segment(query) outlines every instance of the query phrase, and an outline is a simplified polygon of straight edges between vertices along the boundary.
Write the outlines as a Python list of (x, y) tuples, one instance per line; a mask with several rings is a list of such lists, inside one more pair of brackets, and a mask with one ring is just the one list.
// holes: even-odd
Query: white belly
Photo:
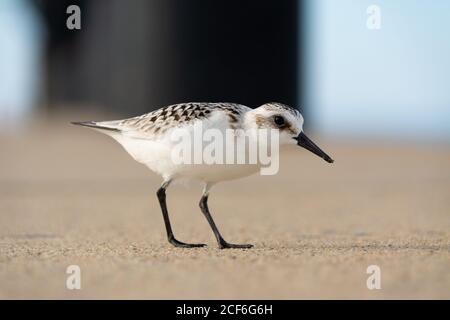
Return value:
[(217, 182), (236, 179), (248, 176), (258, 172), (260, 168), (258, 165), (240, 165), (234, 164), (230, 165), (224, 164), (214, 164), (210, 165), (185, 165), (179, 168), (177, 174), (183, 177), (189, 178), (196, 179), (208, 182)]
[(259, 164), (213, 164), (209, 165), (205, 164), (175, 164), (172, 157), (172, 149), (170, 145), (164, 142), (132, 138), (118, 134), (113, 134), (112, 137), (121, 144), (128, 153), (137, 161), (145, 165), (150, 169), (161, 176), (165, 179), (185, 178), (199, 180), (207, 182), (216, 182), (236, 179), (254, 174), (260, 170)]

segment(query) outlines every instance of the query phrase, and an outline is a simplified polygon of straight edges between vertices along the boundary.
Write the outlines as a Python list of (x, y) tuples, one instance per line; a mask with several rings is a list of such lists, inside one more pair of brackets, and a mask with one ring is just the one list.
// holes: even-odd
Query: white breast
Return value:
[(200, 180), (208, 182), (215, 182), (234, 179), (247, 176), (258, 172), (260, 166), (256, 164), (251, 165), (247, 164), (240, 165), (234, 164), (176, 164), (173, 160), (173, 151), (177, 144), (173, 139), (173, 130), (184, 130), (194, 140), (194, 129), (196, 125), (201, 125), (204, 130), (213, 128), (221, 132), (225, 138), (226, 129), (230, 129), (227, 116), (224, 112), (218, 111), (212, 114), (209, 118), (195, 121), (187, 126), (181, 126), (177, 128), (172, 128), (156, 139), (146, 139), (132, 133), (124, 134), (113, 132), (106, 132), (122, 145), (129, 154), (137, 161), (144, 164), (153, 171), (161, 176), (165, 179), (187, 178)]

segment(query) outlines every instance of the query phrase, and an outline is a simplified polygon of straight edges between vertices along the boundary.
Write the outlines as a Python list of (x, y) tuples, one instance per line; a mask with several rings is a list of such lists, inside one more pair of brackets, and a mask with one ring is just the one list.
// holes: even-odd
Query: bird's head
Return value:
[(257, 129), (279, 129), (280, 145), (284, 145), (295, 144), (308, 150), (330, 163), (333, 163), (333, 159), (329, 156), (306, 136), (303, 131), (303, 125), (304, 121), (303, 117), (299, 111), (289, 106), (279, 103), (272, 102), (264, 104), (252, 111), (251, 114), (253, 125)]

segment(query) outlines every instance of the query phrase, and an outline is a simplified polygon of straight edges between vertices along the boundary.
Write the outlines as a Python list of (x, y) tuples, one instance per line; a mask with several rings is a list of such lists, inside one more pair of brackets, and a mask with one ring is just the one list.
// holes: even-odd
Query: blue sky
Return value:
[[(434, 139), (450, 141), (450, 1), (442, 0), (425, 1), (421, 0), (369, 1), (361, 0), (308, 0), (307, 23), (308, 29), (304, 30), (306, 38), (307, 60), (306, 102), (312, 111), (312, 120), (324, 134), (343, 134), (363, 136), (391, 137), (421, 139)], [(366, 25), (368, 16), (366, 12), (367, 7), (374, 4), (381, 8), (381, 30), (369, 30)]]
[(42, 74), (41, 75), (40, 56), (42, 52), (43, 31), (38, 16), (33, 7), (27, 1), (21, 0), (0, 0), (0, 119), (13, 120), (27, 115), (32, 109), (36, 103), (39, 96), (39, 92)]

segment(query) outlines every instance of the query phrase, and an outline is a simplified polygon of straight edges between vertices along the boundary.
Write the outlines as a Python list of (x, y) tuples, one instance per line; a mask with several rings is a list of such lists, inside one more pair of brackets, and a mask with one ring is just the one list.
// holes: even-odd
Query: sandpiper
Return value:
[(201, 210), (213, 231), (220, 249), (233, 248), (252, 248), (251, 244), (232, 244), (224, 240), (217, 227), (210, 213), (208, 206), (208, 198), (211, 187), (218, 182), (244, 177), (255, 173), (261, 168), (261, 163), (247, 164), (214, 163), (200, 164), (190, 162), (182, 163), (174, 163), (173, 154), (176, 143), (173, 139), (173, 133), (177, 130), (184, 130), (191, 134), (195, 126), (199, 124), (206, 130), (213, 129), (220, 132), (229, 131), (236, 133), (234, 138), (238, 139), (243, 131), (251, 133), (244, 139), (256, 139), (256, 135), (251, 134), (261, 130), (269, 130), (277, 132), (280, 146), (291, 145), (298, 145), (312, 152), (329, 163), (334, 162), (331, 158), (306, 136), (303, 131), (303, 118), (299, 111), (289, 106), (279, 103), (266, 103), (257, 108), (253, 109), (243, 105), (232, 103), (182, 103), (164, 107), (140, 116), (121, 120), (105, 121), (71, 122), (75, 124), (93, 128), (112, 137), (123, 146), (126, 151), (137, 161), (145, 165), (164, 179), (161, 186), (156, 193), (161, 209), (169, 242), (176, 247), (189, 248), (202, 247), (206, 244), (191, 244), (178, 241), (173, 234), (166, 204), (166, 190), (171, 183), (179, 179), (190, 179), (199, 180), (204, 183), (204, 188), (200, 203)]

